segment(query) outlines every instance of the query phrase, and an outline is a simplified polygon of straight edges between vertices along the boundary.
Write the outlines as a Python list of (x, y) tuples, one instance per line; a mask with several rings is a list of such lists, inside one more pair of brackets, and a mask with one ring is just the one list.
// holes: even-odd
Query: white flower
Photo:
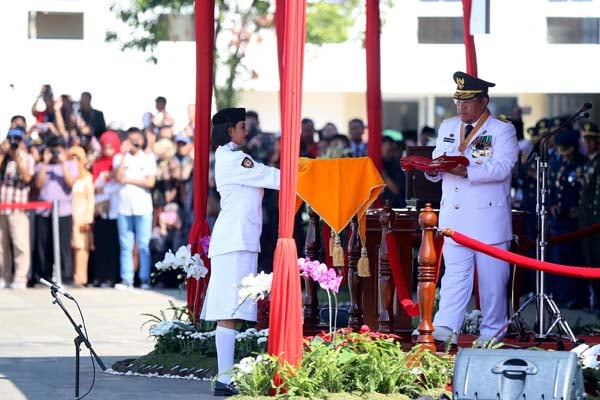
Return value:
[(260, 337), (257, 339), (257, 343), (259, 344), (264, 343), (268, 341), (268, 338), (264, 337)]
[(242, 278), (239, 291), (238, 290), (239, 302), (239, 306), (247, 300), (251, 299), (255, 301), (263, 299), (270, 293), (272, 284), (272, 273), (266, 274), (261, 271), (261, 273), (255, 276), (251, 274)]
[(173, 266), (175, 262), (175, 256), (169, 248), (162, 261), (156, 262), (155, 267), (160, 271), (164, 271), (173, 268)]
[(191, 247), (189, 244), (186, 246), (182, 246), (176, 251), (175, 256), (175, 268), (179, 268), (184, 269), (189, 265), (189, 260), (191, 257)]
[(191, 264), (187, 270), (187, 278), (193, 278), (197, 280), (203, 278), (207, 275), (208, 271), (201, 259), (199, 264), (195, 263)]
[(173, 329), (179, 329), (179, 328), (176, 323), (176, 322), (180, 322), (182, 321), (178, 321), (174, 320), (176, 321), (162, 321), (155, 326), (150, 329), (149, 333), (154, 336), (162, 336), (168, 333)]
[(236, 366), (238, 367), (239, 371), (245, 374), (247, 374), (251, 373), (254, 367), (255, 363), (255, 359), (252, 357), (246, 357), (242, 359), (241, 359), (239, 363)]
[(578, 354), (578, 356), (582, 364), (583, 368), (598, 368), (600, 363), (599, 364), (598, 358), (600, 354), (600, 345), (598, 344), (590, 347), (589, 345), (582, 344), (571, 350), (572, 351)]
[(262, 337), (268, 337), (269, 335), (269, 329), (267, 328), (265, 329), (261, 329), (263, 330), (258, 331), (257, 336)]
[(581, 344), (580, 344), (574, 348), (569, 351), (576, 353), (579, 358), (581, 358), (582, 354), (589, 348), (589, 345), (583, 343)]

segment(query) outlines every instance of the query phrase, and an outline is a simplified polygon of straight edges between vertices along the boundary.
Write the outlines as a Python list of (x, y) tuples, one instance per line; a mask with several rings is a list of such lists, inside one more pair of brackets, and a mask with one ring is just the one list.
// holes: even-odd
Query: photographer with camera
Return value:
[[(37, 164), (35, 168), (36, 175), (34, 181), (35, 185), (39, 190), (39, 201), (51, 201), (58, 200), (61, 271), (63, 283), (72, 284), (73, 280), (73, 263), (71, 246), (72, 228), (72, 187), (79, 175), (79, 166), (75, 161), (67, 160), (64, 137), (52, 135), (47, 139), (42, 161)], [(39, 282), (40, 278), (52, 280), (54, 254), (53, 249), (51, 209), (45, 209), (36, 211), (35, 228), (35, 238), (33, 282)]]
[[(0, 208), (0, 215), (0, 267), (0, 288), (9, 287), (15, 289), (25, 289), (30, 265), (30, 255), (29, 218), (25, 210), (6, 208)], [(32, 156), (28, 153), (23, 140), (25, 131), (23, 126), (17, 125), (9, 130), (7, 136), (0, 146), (0, 205), (24, 204), (28, 202), (29, 192), (29, 187), (34, 171), (34, 161)]]

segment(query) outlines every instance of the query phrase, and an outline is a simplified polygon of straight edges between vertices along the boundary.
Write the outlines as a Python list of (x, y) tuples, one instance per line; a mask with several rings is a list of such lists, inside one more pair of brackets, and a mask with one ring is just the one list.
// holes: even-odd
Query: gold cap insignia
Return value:
[(462, 90), (464, 87), (464, 78), (458, 77), (456, 78), (456, 82), (458, 89)]

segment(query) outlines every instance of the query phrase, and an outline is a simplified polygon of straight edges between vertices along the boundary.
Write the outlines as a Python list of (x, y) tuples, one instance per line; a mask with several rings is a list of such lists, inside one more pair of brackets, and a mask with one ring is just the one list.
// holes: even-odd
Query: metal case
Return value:
[(453, 398), (457, 400), (475, 399), (480, 400), (542, 399), (546, 400), (555, 399), (567, 400), (584, 398), (584, 388), (582, 371), (575, 353), (563, 351), (482, 349), (464, 349), (459, 351), (456, 359), (453, 380)]

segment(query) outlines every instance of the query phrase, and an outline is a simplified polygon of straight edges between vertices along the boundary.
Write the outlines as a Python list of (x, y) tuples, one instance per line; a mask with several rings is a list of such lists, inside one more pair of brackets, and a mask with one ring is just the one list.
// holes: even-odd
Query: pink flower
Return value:
[(324, 274), (321, 275), (318, 281), (321, 287), (326, 290), (331, 290), (337, 294), (342, 280), (342, 276), (338, 276), (335, 270), (332, 268), (327, 270)]
[(327, 273), (327, 266), (324, 264), (322, 264), (317, 261), (313, 261), (312, 266), (309, 271), (309, 276), (315, 281), (320, 283), (322, 278), (321, 277)]
[(200, 243), (203, 250), (204, 254), (208, 254), (209, 247), (210, 241), (210, 236), (208, 235), (201, 237)]

